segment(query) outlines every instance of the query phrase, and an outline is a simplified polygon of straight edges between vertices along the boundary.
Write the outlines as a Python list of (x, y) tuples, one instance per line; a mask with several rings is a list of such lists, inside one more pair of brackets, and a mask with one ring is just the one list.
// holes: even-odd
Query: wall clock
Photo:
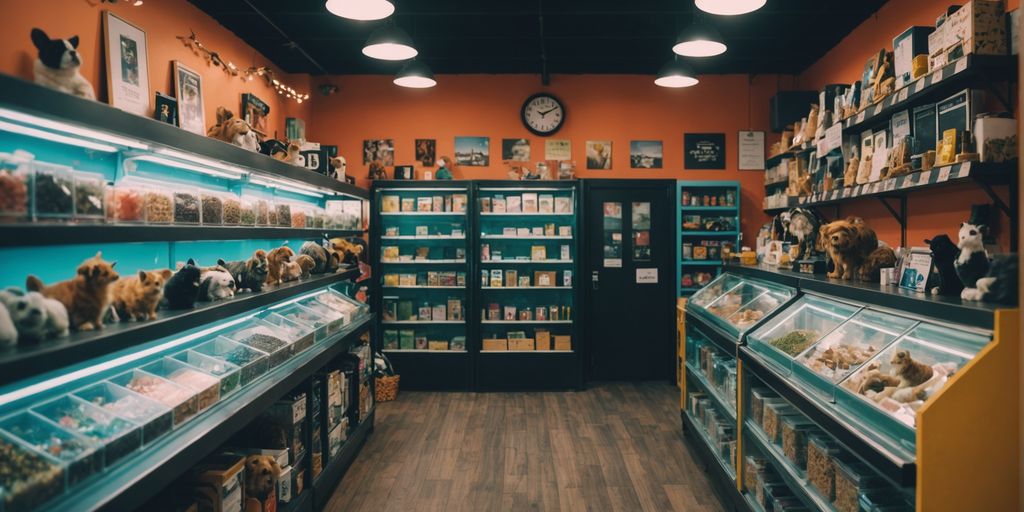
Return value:
[(545, 93), (538, 93), (527, 98), (521, 109), (521, 118), (526, 128), (531, 132), (540, 136), (552, 135), (560, 129), (565, 120), (565, 108), (561, 101), (552, 95)]

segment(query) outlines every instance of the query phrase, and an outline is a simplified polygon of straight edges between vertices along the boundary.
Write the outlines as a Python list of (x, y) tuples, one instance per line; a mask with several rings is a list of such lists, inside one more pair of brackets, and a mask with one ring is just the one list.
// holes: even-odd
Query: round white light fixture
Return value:
[(389, 17), (394, 11), (395, 7), (389, 0), (327, 0), (326, 7), (328, 11), (337, 16), (349, 19), (364, 21), (378, 20)]
[(369, 57), (384, 60), (394, 61), (411, 59), (419, 53), (413, 46), (412, 41), (406, 32), (396, 26), (388, 25), (377, 29), (371, 33), (362, 51), (363, 54)]
[(725, 53), (727, 47), (720, 33), (711, 26), (700, 23), (695, 23), (682, 31), (672, 49), (678, 55), (689, 57), (707, 57), (716, 56)]
[(417, 60), (411, 60), (403, 66), (392, 82), (399, 86), (410, 88), (430, 88), (437, 84), (433, 74), (427, 65)]
[(766, 4), (767, 0), (695, 0), (695, 5), (701, 10), (710, 14), (730, 16), (746, 14), (758, 10)]
[(683, 88), (697, 85), (699, 81), (691, 67), (677, 58), (673, 58), (661, 68), (655, 81), (656, 85), (669, 88)]

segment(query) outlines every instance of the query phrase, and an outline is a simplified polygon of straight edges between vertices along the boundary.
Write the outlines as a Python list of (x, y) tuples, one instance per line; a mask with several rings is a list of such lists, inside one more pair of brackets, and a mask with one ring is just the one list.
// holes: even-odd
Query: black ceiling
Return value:
[[(678, 31), (689, 24), (697, 11), (691, 0), (541, 0), (522, 2), (487, 0), (398, 0), (393, 20), (411, 35), (422, 59), (437, 73), (608, 73), (653, 74), (672, 56), (671, 49)], [(361, 54), (361, 47), (372, 30), (386, 21), (359, 22), (338, 18), (324, 9), (325, 0), (190, 0), (286, 71), (319, 74), (393, 74), (401, 64), (377, 61)], [(838, 43), (845, 35), (879, 9), (886, 0), (771, 0), (760, 11), (737, 17), (704, 16), (723, 33), (729, 48), (727, 54), (694, 62), (700, 73), (799, 73)]]

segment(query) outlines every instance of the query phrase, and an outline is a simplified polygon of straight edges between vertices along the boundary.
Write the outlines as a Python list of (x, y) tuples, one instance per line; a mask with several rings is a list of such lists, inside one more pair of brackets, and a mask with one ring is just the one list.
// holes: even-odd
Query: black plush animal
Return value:
[(1009, 304), (1016, 304), (1018, 296), (1018, 280), (1019, 266), (1017, 254), (1004, 254), (993, 258), (989, 271), (986, 276), (977, 280), (976, 285), (970, 292), (966, 289), (967, 295), (962, 297), (968, 300), (976, 300)]
[(299, 254), (305, 254), (311, 257), (315, 264), (311, 273), (318, 274), (336, 271), (340, 263), (338, 254), (333, 251), (329, 251), (319, 244), (312, 241), (306, 241), (300, 248)]
[(261, 249), (256, 251), (250, 259), (227, 262), (221, 259), (218, 260), (218, 265), (225, 268), (232, 276), (235, 280), (238, 292), (249, 291), (256, 292), (260, 292), (267, 278), (269, 270), (267, 256), (264, 250)]
[(962, 223), (959, 233), (959, 253), (955, 261), (956, 272), (964, 287), (961, 293), (961, 298), (965, 300), (978, 300), (968, 298), (977, 295), (976, 284), (978, 280), (988, 275), (990, 264), (988, 256), (985, 250), (983, 241), (985, 226), (966, 223)]
[(77, 35), (67, 39), (50, 39), (44, 31), (35, 27), (31, 32), (31, 39), (38, 52), (38, 57), (34, 64), (35, 82), (44, 86), (88, 99), (95, 100), (95, 93), (93, 87), (80, 73), (81, 59), (77, 49), (80, 40)]
[(188, 309), (193, 308), (199, 295), (201, 270), (195, 264), (194, 260), (189, 259), (186, 264), (177, 271), (167, 282), (164, 289), (164, 304), (167, 309)]
[(960, 294), (964, 287), (957, 273), (955, 263), (958, 253), (957, 245), (952, 242), (948, 235), (942, 234), (925, 240), (931, 249), (932, 257), (932, 270), (929, 276), (929, 281), (927, 288), (931, 294), (956, 296)]

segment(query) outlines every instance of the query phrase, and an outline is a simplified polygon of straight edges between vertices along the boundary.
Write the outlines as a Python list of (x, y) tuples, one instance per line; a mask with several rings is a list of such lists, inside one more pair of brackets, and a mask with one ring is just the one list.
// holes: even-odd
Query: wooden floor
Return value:
[(585, 391), (558, 393), (446, 393), (402, 392), (397, 401), (379, 405), (375, 429), (326, 508), (332, 511), (584, 511), (723, 511), (696, 459), (682, 440), (676, 387), (660, 383), (597, 383)]

